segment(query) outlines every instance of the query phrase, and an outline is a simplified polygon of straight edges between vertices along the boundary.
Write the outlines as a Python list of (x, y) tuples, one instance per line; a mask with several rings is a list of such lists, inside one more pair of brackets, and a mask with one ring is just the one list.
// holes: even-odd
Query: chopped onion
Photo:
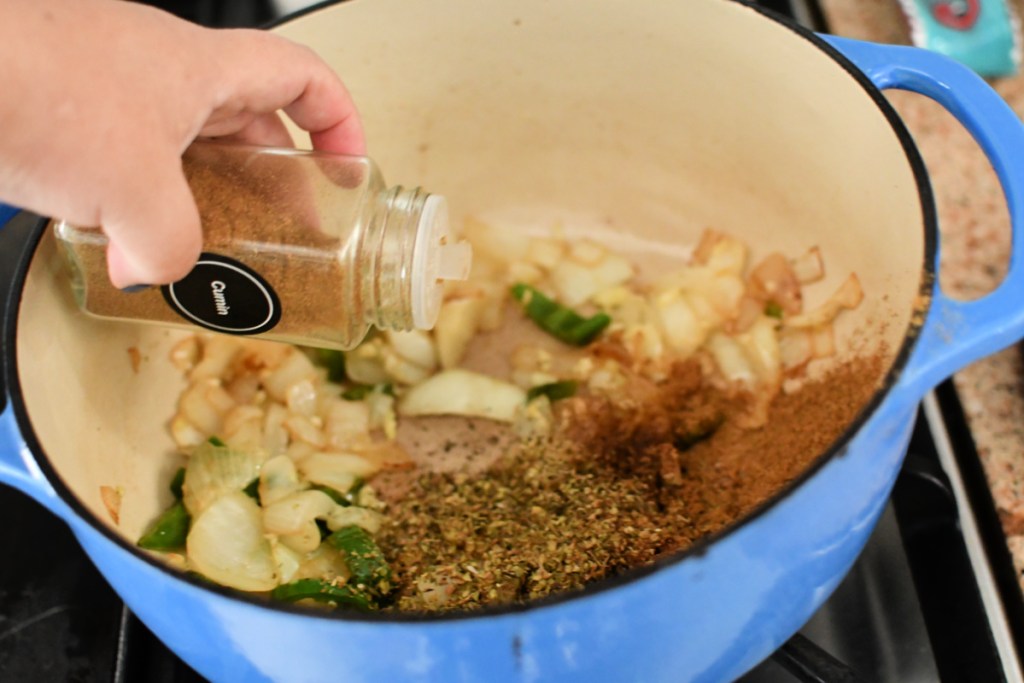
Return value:
[(372, 534), (379, 531), (382, 521), (382, 516), (379, 512), (361, 507), (353, 506), (344, 507), (336, 505), (325, 518), (329, 528), (334, 531), (344, 527), (353, 525), (361, 527)]
[(184, 450), (188, 450), (200, 444), (207, 438), (206, 434), (187, 420), (184, 416), (179, 414), (172, 419), (170, 426), (170, 430), (175, 443)]
[(587, 388), (592, 392), (612, 397), (621, 397), (622, 391), (626, 384), (627, 380), (622, 368), (616, 361), (610, 359), (598, 365), (593, 366), (586, 375)]
[(225, 375), (228, 369), (242, 348), (240, 342), (232, 337), (221, 335), (207, 337), (202, 346), (202, 352), (200, 360), (193, 368), (189, 377), (193, 383), (203, 379), (212, 378), (220, 378)]
[(264, 449), (268, 456), (278, 455), (285, 452), (290, 441), (290, 437), (284, 423), (288, 416), (288, 412), (281, 404), (272, 403), (267, 406), (264, 419), (263, 431), (264, 435)]
[(321, 545), (321, 539), (320, 528), (314, 519), (312, 519), (302, 525), (299, 530), (294, 533), (279, 536), (278, 541), (298, 553), (305, 555), (318, 549)]
[(390, 381), (389, 377), (383, 366), (383, 358), (382, 349), (384, 345), (384, 339), (377, 337), (364, 342), (354, 349), (345, 353), (345, 367), (348, 378), (355, 383), (369, 385), (374, 385)]
[(202, 575), (219, 584), (245, 591), (269, 591), (278, 584), (277, 568), (269, 542), (264, 535), (259, 507), (250, 497), (238, 490), (220, 497), (194, 518), (186, 542), (188, 558), (192, 567)]
[(298, 474), (293, 459), (286, 455), (280, 455), (266, 461), (261, 468), (258, 487), (260, 504), (265, 507), (303, 489), (304, 485), (299, 480)]
[(525, 258), (528, 262), (538, 265), (547, 270), (553, 269), (564, 259), (566, 247), (563, 241), (551, 238), (533, 237), (528, 240)]
[(741, 276), (746, 266), (747, 254), (747, 248), (745, 244), (724, 234), (711, 230), (705, 230), (693, 254), (693, 263), (707, 267), (716, 274), (730, 273), (737, 276)]
[(595, 266), (601, 263), (609, 254), (608, 250), (603, 246), (591, 240), (585, 239), (572, 242), (569, 246), (569, 257), (578, 262), (584, 265)]
[(285, 535), (298, 533), (312, 520), (325, 518), (338, 505), (327, 494), (322, 491), (314, 489), (296, 492), (288, 495), (268, 505), (263, 505), (263, 527), (270, 533)]
[(606, 288), (596, 276), (592, 269), (572, 261), (562, 261), (550, 272), (550, 279), (555, 291), (555, 297), (560, 303), (570, 307), (578, 306), (588, 301), (597, 293)]
[(746, 287), (742, 279), (734, 274), (714, 274), (704, 282), (697, 285), (694, 289), (706, 298), (714, 308), (716, 313), (714, 325), (718, 325), (719, 321), (736, 316), (745, 293)]
[(249, 372), (236, 375), (225, 387), (228, 392), (234, 400), (236, 404), (246, 404), (256, 401), (260, 388), (260, 379), (256, 373)]
[[(393, 440), (369, 443), (353, 446), (352, 453), (366, 460), (373, 467), (375, 472), (381, 469), (402, 468), (410, 466), (414, 464), (413, 460), (405, 449), (400, 444)], [(361, 491), (366, 489), (362, 487)]]
[(308, 418), (302, 415), (295, 414), (291, 414), (284, 421), (284, 426), (293, 439), (303, 441), (317, 448), (323, 448), (326, 444), (326, 440), (322, 431)]
[(699, 322), (701, 328), (707, 331), (712, 328), (716, 327), (721, 323), (722, 317), (715, 306), (708, 297), (699, 291), (690, 291), (681, 293)]
[(510, 358), (512, 368), (511, 379), (513, 383), (525, 389), (542, 384), (550, 383), (559, 380), (553, 369), (552, 365), (553, 356), (548, 350), (530, 345), (524, 345), (516, 348)]
[(743, 348), (735, 338), (720, 333), (712, 335), (708, 340), (707, 348), (714, 359), (719, 370), (728, 381), (741, 383), (751, 387), (755, 384), (757, 377), (749, 359)]
[(292, 579), (296, 580), (306, 578), (312, 578), (322, 580), (326, 577), (338, 577), (347, 578), (350, 574), (349, 568), (342, 555), (335, 549), (325, 544), (308, 553)]
[(395, 397), (381, 389), (379, 384), (369, 394), (364, 401), (369, 410), (368, 428), (372, 430), (380, 429), (389, 440), (397, 437), (397, 417), (395, 411)]
[(802, 293), (800, 283), (788, 260), (781, 253), (772, 253), (763, 259), (751, 272), (749, 278), (749, 290), (754, 298), (764, 303), (772, 302), (780, 306), (785, 313), (791, 315), (799, 314), (802, 309)]
[(348, 401), (340, 399), (335, 399), (330, 404), (326, 412), (323, 430), (327, 439), (328, 444), (336, 448), (344, 448), (355, 442), (367, 439), (370, 426), (370, 408), (366, 401)]
[(286, 355), (280, 365), (263, 377), (263, 385), (269, 395), (276, 400), (283, 402), (287, 400), (289, 391), (293, 385), (306, 380), (314, 380), (318, 375), (317, 370), (308, 356), (297, 349), (293, 347), (290, 354)]
[(738, 340), (743, 347), (752, 368), (761, 384), (767, 387), (776, 386), (781, 380), (781, 358), (776, 328), (778, 322), (767, 316), (762, 316), (747, 332), (739, 335)]
[(473, 337), (477, 332), (482, 314), (487, 301), (482, 294), (449, 300), (442, 305), (433, 333), (436, 343), (440, 366), (445, 369), (456, 367), (462, 359)]
[(805, 328), (797, 329), (783, 329), (779, 335), (779, 345), (781, 364), (785, 372), (791, 373), (804, 367), (814, 356), (812, 340), (812, 336), (809, 330)]
[(530, 387), (548, 384), (558, 381), (558, 376), (551, 373), (537, 371), (513, 370), (511, 378), (513, 383), (525, 389), (529, 389)]
[(318, 392), (313, 380), (313, 378), (305, 378), (289, 386), (285, 393), (285, 402), (289, 410), (295, 413), (310, 417), (316, 413)]
[(266, 369), (272, 369), (278, 367), (293, 350), (292, 346), (288, 344), (257, 339), (247, 338), (237, 339), (243, 349), (243, 357), (241, 361), (245, 368), (254, 371)]
[(704, 342), (707, 334), (707, 330), (703, 322), (698, 317), (692, 307), (680, 292), (664, 294), (656, 300), (655, 307), (659, 317), (660, 326), (665, 339), (669, 346), (682, 357), (687, 357), (696, 351)]
[(473, 218), (467, 218), (464, 222), (463, 233), (466, 239), (472, 243), (474, 251), (474, 263), (478, 260), (478, 254), (488, 257), (503, 263), (525, 259), (529, 245), (528, 241), (523, 239), (522, 232), (517, 230), (512, 230), (480, 221)]
[(654, 316), (649, 303), (646, 298), (634, 292), (627, 287), (621, 285), (603, 290), (593, 297), (593, 302), (611, 316), (613, 320), (612, 326), (627, 326), (637, 324), (645, 324), (653, 320)]
[(299, 471), (308, 481), (328, 486), (342, 492), (346, 492), (351, 489), (358, 479), (367, 477), (375, 473), (379, 468), (366, 458), (353, 453), (319, 452), (314, 453), (303, 459), (297, 464)]
[(190, 457), (186, 468), (183, 489), (183, 500), (186, 507), (193, 516), (200, 515), (210, 505), (220, 498), (242, 490), (258, 476), (259, 468), (255, 458), (244, 452), (228, 448), (214, 446), (204, 441)]
[(614, 254), (608, 254), (601, 262), (592, 266), (595, 278), (600, 284), (602, 290), (620, 286), (632, 279), (635, 273), (633, 265), (624, 257)]
[(407, 385), (419, 383), (431, 375), (432, 370), (412, 362), (393, 352), (383, 354), (383, 368), (389, 380), (399, 384)]
[(481, 417), (506, 422), (513, 422), (517, 408), (525, 402), (525, 391), (516, 385), (485, 375), (461, 369), (450, 369), (441, 372), (413, 387), (401, 398), (398, 408), (400, 414), (408, 416), (439, 415), (457, 415)]
[(264, 413), (262, 409), (253, 405), (238, 405), (226, 414), (224, 418), (222, 431), (219, 435), (226, 444), (235, 449), (246, 451), (262, 450)]
[(479, 322), (479, 331), (488, 332), (498, 330), (504, 322), (507, 307), (505, 301), (507, 290), (506, 283), (487, 283), (490, 285), (484, 287), (485, 296), (487, 303), (483, 308)]
[(645, 324), (638, 324), (626, 328), (622, 334), (622, 344), (633, 357), (640, 359), (657, 359), (663, 357), (665, 350), (662, 337), (655, 325)]
[(438, 365), (437, 353), (431, 335), (421, 330), (412, 330), (403, 332), (390, 331), (386, 333), (388, 342), (392, 349), (403, 359), (428, 371), (433, 371)]
[(356, 505), (373, 510), (382, 511), (385, 509), (386, 505), (377, 495), (376, 491), (369, 483), (360, 487), (356, 495)]
[(293, 549), (275, 539), (270, 540), (273, 558), (276, 566), (279, 583), (287, 583), (292, 581), (296, 576), (303, 562), (303, 556)]
[(541, 395), (520, 408), (513, 426), (514, 431), (519, 438), (527, 439), (533, 437), (549, 435), (552, 429), (554, 420), (550, 399), (545, 395)]
[(791, 266), (794, 273), (798, 280), (802, 285), (811, 284), (819, 281), (824, 278), (825, 274), (824, 264), (819, 247), (815, 246), (799, 257), (791, 261)]
[(191, 385), (182, 395), (179, 404), (179, 412), (187, 421), (206, 435), (213, 435), (221, 431), (223, 417), (218, 407), (211, 402), (210, 386), (204, 381), (200, 383)]
[(726, 331), (730, 333), (737, 333), (746, 331), (764, 315), (764, 304), (749, 296), (744, 296), (740, 301), (734, 318), (726, 325)]
[(184, 372), (190, 371), (200, 359), (201, 353), (201, 348), (199, 340), (195, 335), (190, 335), (177, 342), (172, 349), (170, 355), (171, 360), (175, 367)]
[(829, 299), (815, 309), (786, 319), (785, 324), (790, 327), (819, 327), (831, 322), (842, 309), (855, 309), (863, 299), (863, 291), (856, 273), (849, 276), (832, 295)]
[(545, 272), (540, 267), (532, 263), (526, 262), (514, 261), (507, 266), (506, 273), (506, 280), (510, 283), (514, 283), (521, 282), (529, 284), (536, 284), (545, 278)]
[(290, 443), (285, 451), (286, 456), (295, 462), (299, 462), (318, 451), (317, 448), (305, 441), (295, 441)]

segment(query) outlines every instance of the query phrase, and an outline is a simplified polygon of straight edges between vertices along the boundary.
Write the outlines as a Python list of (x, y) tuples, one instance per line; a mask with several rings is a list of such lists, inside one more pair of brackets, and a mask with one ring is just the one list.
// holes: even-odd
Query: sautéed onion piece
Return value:
[[(693, 398), (706, 390), (733, 402), (729, 418), (745, 429), (762, 428), (785, 379), (799, 376), (811, 362), (837, 354), (833, 322), (843, 311), (857, 307), (864, 295), (854, 273), (820, 306), (806, 311), (803, 289), (825, 278), (824, 259), (816, 246), (793, 258), (775, 252), (752, 264), (747, 245), (723, 233), (707, 230), (688, 261), (650, 283), (639, 278), (636, 264), (596, 242), (547, 236), (509, 241), (510, 231), (472, 221), (465, 231), (477, 254), (473, 272), (466, 282), (449, 283), (435, 330), (374, 333), (348, 353), (314, 350), (244, 338), (198, 334), (185, 338), (172, 350), (171, 360), (189, 379), (169, 428), (187, 464), (171, 488), (175, 501), (141, 538), (140, 546), (163, 554), (180, 567), (228, 587), (290, 601), (353, 609), (446, 609), (532, 597), (544, 593), (546, 564), (524, 576), (513, 571), (467, 602), (456, 577), (479, 574), (472, 564), (417, 576), (407, 559), (393, 574), (374, 538), (390, 520), (376, 486), (404, 481), (411, 500), (403, 500), (401, 485), (388, 496), (394, 511), (414, 506), (419, 466), (411, 445), (399, 439), (400, 424), (441, 418), (483, 421), (505, 432), (515, 445), (493, 471), (455, 472), (448, 483), (477, 482), (500, 499), (516, 457), (531, 465), (526, 474), (552, 472), (567, 461), (542, 447), (565, 430), (579, 442), (604, 427), (586, 425), (586, 407), (597, 401), (620, 438), (637, 444), (637, 461), (650, 464), (660, 485), (679, 492), (685, 483), (680, 454), (713, 434), (726, 418)], [(686, 407), (688, 417), (660, 430), (629, 417), (623, 404)], [(463, 362), (494, 344), (495, 335), (516, 338), (500, 372)], [(651, 558), (619, 549), (582, 575), (586, 580)], [(384, 550), (402, 546), (401, 526), (387, 530)], [(456, 545), (469, 543), (448, 527), (437, 533)], [(575, 465), (581, 478), (594, 474)]]

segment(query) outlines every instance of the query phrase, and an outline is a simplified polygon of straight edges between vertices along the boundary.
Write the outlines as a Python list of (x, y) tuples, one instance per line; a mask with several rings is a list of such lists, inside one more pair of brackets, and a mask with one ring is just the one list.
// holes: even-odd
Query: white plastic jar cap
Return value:
[(468, 278), (472, 261), (472, 248), (467, 242), (456, 242), (451, 232), (446, 199), (438, 195), (429, 195), (425, 201), (421, 214), (416, 238), (413, 249), (411, 290), (413, 322), (416, 329), (430, 329), (436, 324), (443, 296), (444, 280), (464, 280)]

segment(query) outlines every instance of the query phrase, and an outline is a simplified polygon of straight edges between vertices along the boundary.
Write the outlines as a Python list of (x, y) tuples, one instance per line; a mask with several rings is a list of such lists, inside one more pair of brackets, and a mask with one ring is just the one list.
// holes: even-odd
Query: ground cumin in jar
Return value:
[(201, 327), (217, 331), (322, 347), (353, 348), (372, 325), (395, 330), (432, 327), (438, 314), (443, 279), (465, 279), (470, 267), (469, 245), (455, 243), (450, 235), (444, 198), (417, 190), (386, 186), (376, 165), (368, 158), (210, 142), (196, 142), (186, 151), (182, 164), (199, 209), (204, 237), (202, 256), (187, 277), (170, 285), (128, 292), (115, 288), (107, 278), (106, 238), (99, 227), (84, 228), (57, 221), (55, 231), (69, 262), (76, 301), (85, 312), (98, 317)]

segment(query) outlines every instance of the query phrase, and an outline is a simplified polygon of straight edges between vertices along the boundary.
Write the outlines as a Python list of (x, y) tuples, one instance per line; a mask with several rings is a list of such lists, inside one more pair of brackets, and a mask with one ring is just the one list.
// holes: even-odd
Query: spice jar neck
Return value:
[(379, 328), (400, 331), (412, 329), (415, 325), (414, 312), (414, 252), (426, 202), (430, 195), (419, 188), (406, 189), (399, 185), (382, 191), (377, 195), (373, 221), (369, 223), (363, 245), (366, 267), (362, 269), (360, 288), (363, 298), (363, 309), (367, 315), (367, 322)]

